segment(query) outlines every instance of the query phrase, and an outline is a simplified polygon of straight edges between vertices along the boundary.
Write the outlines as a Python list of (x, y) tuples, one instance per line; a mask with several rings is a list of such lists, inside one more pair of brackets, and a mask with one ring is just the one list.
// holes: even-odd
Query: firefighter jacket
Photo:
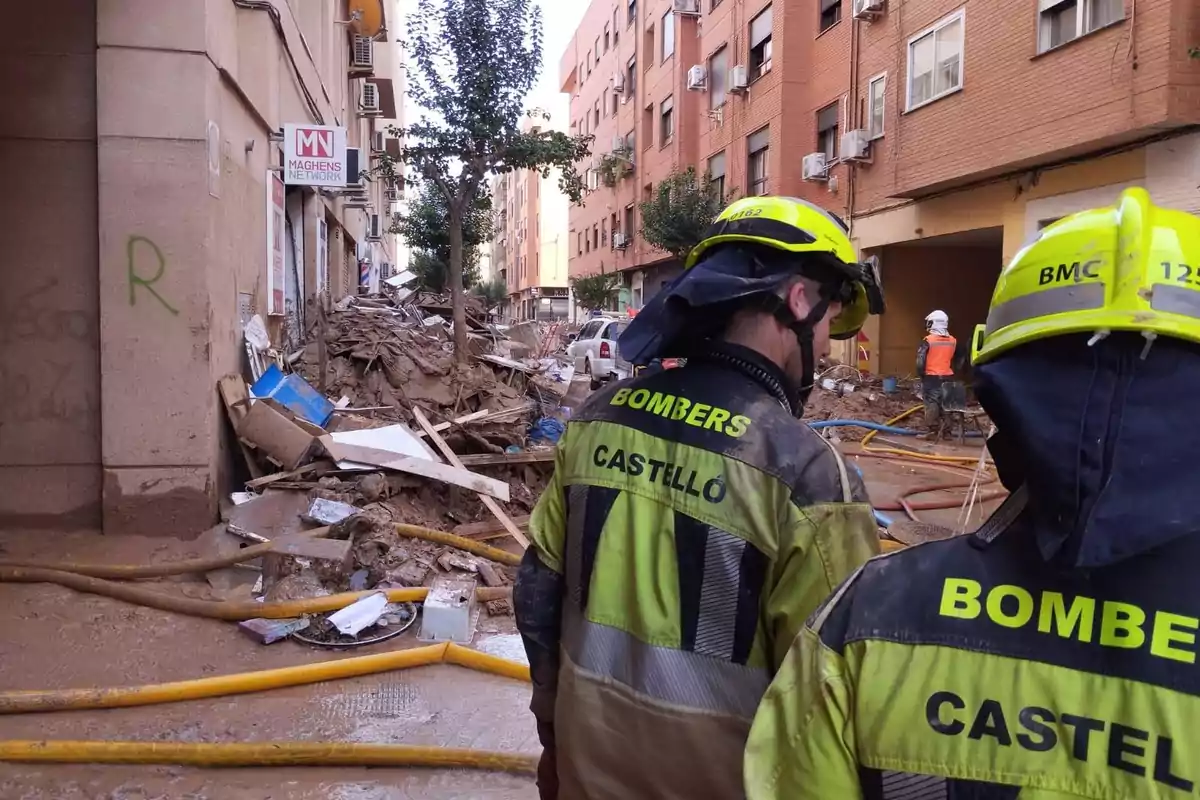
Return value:
[(1196, 670), (1200, 601), (1193, 565), (1200, 563), (1200, 538), (1193, 494), (1194, 439), (1180, 434), (1193, 412), (1187, 403), (1162, 403), (1161, 397), (1190, 397), (1200, 390), (1200, 351), (1162, 337), (1148, 349), (1142, 336), (1119, 333), (1089, 348), (1086, 332), (1060, 343), (1028, 345), (976, 368), (978, 396), (999, 430), (992, 454), (1011, 496), (977, 532), (875, 558), (838, 589), (814, 616), (794, 645), (759, 710), (747, 748), (746, 785), (750, 800), (998, 800), (1155, 799), (1196, 797), (1200, 782), (1200, 675)]
[[(527, 643), (535, 685), (534, 710), (542, 722), (552, 713), (559, 793), (563, 800), (742, 797), (742, 757), (750, 723), (765, 689), (806, 618), (842, 579), (878, 550), (877, 526), (861, 482), (830, 444), (793, 416), (778, 369), (749, 349), (724, 345), (680, 368), (648, 373), (597, 392), (574, 416), (558, 446), (553, 480), (531, 515), (531, 546), (514, 592), (519, 624)], [(558, 644), (557, 675), (549, 677), (543, 664), (551, 646)]]
[(953, 362), (957, 346), (957, 341), (953, 336), (935, 334), (931, 333), (925, 337), (918, 349), (917, 364), (917, 372), (918, 376), (948, 377), (954, 375)]

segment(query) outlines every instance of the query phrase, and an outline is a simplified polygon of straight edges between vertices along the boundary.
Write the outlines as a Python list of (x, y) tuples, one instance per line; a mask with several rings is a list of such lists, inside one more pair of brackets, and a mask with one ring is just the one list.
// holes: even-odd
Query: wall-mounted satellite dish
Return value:
[(348, 0), (348, 8), (353, 32), (364, 37), (373, 38), (383, 29), (384, 21), (383, 0)]

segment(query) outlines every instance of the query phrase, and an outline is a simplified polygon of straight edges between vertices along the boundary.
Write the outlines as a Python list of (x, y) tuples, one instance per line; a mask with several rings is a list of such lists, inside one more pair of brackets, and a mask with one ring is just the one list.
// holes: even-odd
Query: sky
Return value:
[(560, 59), (589, 5), (589, 0), (535, 0), (542, 10), (544, 34), (544, 47), (542, 71), (537, 84), (530, 98), (530, 105), (557, 110), (566, 116), (568, 109), (568, 98), (559, 92), (558, 69)]

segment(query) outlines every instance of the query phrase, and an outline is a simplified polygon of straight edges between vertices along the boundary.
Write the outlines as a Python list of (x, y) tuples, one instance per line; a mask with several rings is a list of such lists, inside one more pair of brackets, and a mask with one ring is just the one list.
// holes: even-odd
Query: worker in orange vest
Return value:
[(917, 374), (921, 377), (926, 427), (931, 435), (936, 432), (940, 418), (940, 404), (943, 383), (952, 378), (954, 373), (952, 365), (957, 346), (956, 339), (948, 333), (949, 317), (944, 311), (934, 310), (925, 319), (928, 333), (919, 347), (917, 357)]

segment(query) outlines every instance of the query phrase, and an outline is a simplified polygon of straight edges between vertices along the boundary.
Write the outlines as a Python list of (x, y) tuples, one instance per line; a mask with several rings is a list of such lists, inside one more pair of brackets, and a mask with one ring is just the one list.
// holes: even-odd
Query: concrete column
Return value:
[(216, 71), (206, 53), (206, 3), (151, 0), (98, 0), (96, 96), (98, 111), (100, 361), (104, 377), (101, 394), (104, 529), (154, 535), (184, 535), (204, 528), (215, 518), (215, 460), (220, 413), (210, 369), (211, 294), (209, 288), (216, 200), (210, 193), (208, 123), (215, 115), (219, 86)]
[(4, 175), (5, 190), (0, 197), (0, 316), (0, 529), (98, 529), (100, 525), (100, 399), (96, 211), (95, 0), (47, 0), (37, 3), (9, 4), (0, 40), (0, 174)]

